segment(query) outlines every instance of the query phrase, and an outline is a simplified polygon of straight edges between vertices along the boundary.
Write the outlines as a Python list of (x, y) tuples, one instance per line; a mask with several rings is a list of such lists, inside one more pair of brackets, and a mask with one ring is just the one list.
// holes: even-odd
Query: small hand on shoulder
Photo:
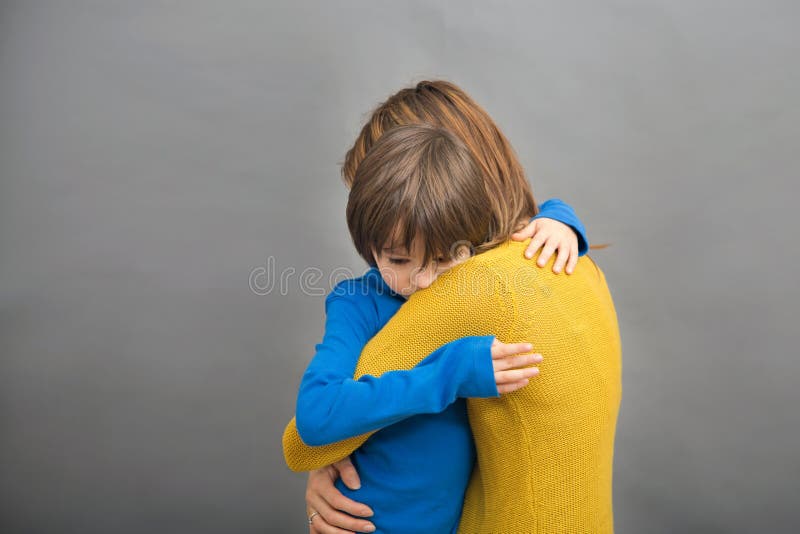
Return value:
[(543, 217), (532, 221), (521, 230), (511, 235), (513, 241), (523, 241), (532, 238), (525, 252), (525, 256), (531, 259), (537, 250), (542, 249), (537, 260), (537, 265), (542, 268), (556, 251), (558, 253), (553, 267), (553, 272), (557, 274), (566, 266), (565, 273), (572, 274), (579, 258), (578, 237), (570, 226), (556, 220)]

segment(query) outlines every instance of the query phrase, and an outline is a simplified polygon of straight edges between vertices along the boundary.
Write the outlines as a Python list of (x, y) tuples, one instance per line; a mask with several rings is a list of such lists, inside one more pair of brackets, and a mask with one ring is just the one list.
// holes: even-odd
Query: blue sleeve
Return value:
[(548, 200), (539, 206), (539, 213), (530, 220), (541, 218), (548, 218), (556, 220), (570, 226), (576, 234), (578, 239), (579, 255), (580, 257), (588, 252), (588, 241), (584, 226), (577, 216), (572, 207), (559, 199), (556, 198)]
[(491, 358), (491, 346), (494, 336), (469, 336), (447, 343), (429, 355), (411, 370), (387, 372), (379, 377), (366, 375), (357, 380), (352, 379), (361, 351), (371, 336), (357, 303), (348, 298), (329, 297), (326, 303), (326, 326), (323, 341), (316, 348), (316, 353), (302, 379), (296, 407), (296, 422), (298, 434), (305, 443), (312, 446), (324, 445), (384, 427), (416, 414), (441, 412), (459, 397), (498, 397)]

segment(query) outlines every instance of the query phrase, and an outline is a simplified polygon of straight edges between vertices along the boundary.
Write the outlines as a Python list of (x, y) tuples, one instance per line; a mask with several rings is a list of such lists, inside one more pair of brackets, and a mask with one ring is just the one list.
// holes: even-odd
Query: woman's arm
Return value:
[[(466, 336), (485, 336), (495, 332), (500, 341), (513, 341), (506, 338), (513, 306), (509, 306), (509, 295), (502, 278), (481, 260), (485, 253), (462, 264), (441, 275), (437, 281), (427, 289), (414, 294), (389, 322), (371, 339), (362, 352), (355, 373), (356, 378), (366, 375), (379, 376), (397, 369), (411, 369), (440, 346)], [(284, 431), (283, 442), (285, 458), (290, 468), (297, 471), (316, 469), (333, 463), (346, 457), (366, 440), (369, 434), (365, 434), (329, 445), (312, 447), (302, 443), (293, 419)]]

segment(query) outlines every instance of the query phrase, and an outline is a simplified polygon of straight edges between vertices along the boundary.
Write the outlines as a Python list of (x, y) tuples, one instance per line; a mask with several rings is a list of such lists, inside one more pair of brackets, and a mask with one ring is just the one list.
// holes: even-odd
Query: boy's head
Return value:
[(375, 110), (363, 128), (351, 149), (347, 152), (341, 173), (348, 188), (352, 184), (359, 166), (374, 144), (388, 131), (398, 126), (426, 123), (450, 131), (465, 145), (481, 172), (488, 195), (486, 209), (490, 211), (492, 227), (509, 238), (521, 221), (525, 222), (538, 212), (528, 181), (511, 145), (489, 115), (459, 87), (445, 80), (421, 81), (414, 86), (402, 89), (390, 97)]
[(406, 296), (428, 285), (443, 271), (468, 257), (471, 250), (480, 250), (498, 238), (493, 232), (488, 196), (481, 170), (464, 144), (448, 130), (427, 125), (400, 126), (386, 133), (375, 143), (359, 166), (353, 181), (347, 207), (347, 222), (354, 243), (359, 253), (370, 265), (378, 267), (388, 285), (396, 292)]

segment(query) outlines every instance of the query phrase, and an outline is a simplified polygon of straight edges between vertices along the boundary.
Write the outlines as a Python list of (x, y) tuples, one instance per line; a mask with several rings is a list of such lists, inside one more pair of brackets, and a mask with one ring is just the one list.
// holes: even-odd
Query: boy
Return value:
[(305, 443), (318, 446), (381, 428), (352, 457), (362, 481), (359, 499), (371, 503), (380, 532), (414, 532), (419, 518), (424, 517), (424, 532), (453, 532), (457, 526), (465, 490), (474, 461), (475, 453), (463, 399), (469, 397), (492, 397), (522, 388), (539, 370), (529, 366), (542, 360), (539, 355), (524, 354), (532, 349), (527, 343), (502, 344), (489, 332), (481, 332), (444, 344), (411, 370), (386, 372), (378, 378), (367, 376), (352, 381), (359, 354), (368, 341), (388, 321), (411, 294), (430, 285), (441, 274), (465, 260), (464, 249), (487, 250), (510, 236), (486, 240), (491, 231), (493, 212), (486, 204), (487, 194), (481, 170), (461, 141), (448, 131), (427, 126), (412, 126), (393, 129), (380, 138), (358, 169), (348, 203), (347, 222), (357, 250), (373, 268), (362, 277), (340, 283), (326, 299), (326, 334), (301, 382), (297, 406), (297, 430)]

